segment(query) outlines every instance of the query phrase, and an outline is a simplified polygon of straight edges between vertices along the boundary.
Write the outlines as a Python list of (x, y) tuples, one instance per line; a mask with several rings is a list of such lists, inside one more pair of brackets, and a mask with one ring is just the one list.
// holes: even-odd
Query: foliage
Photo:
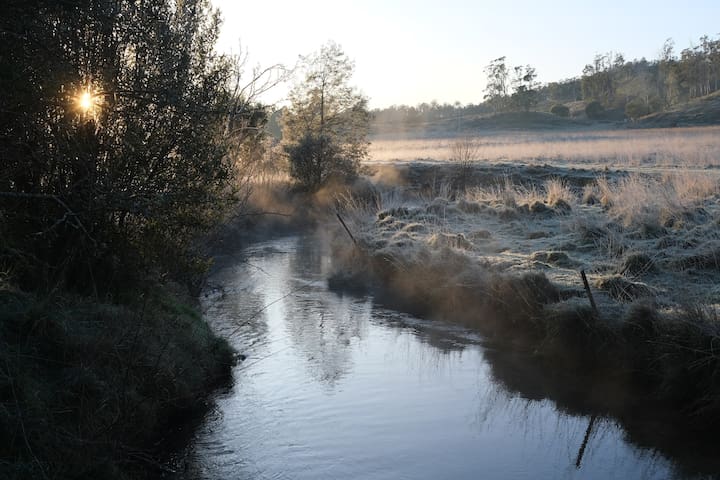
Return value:
[(561, 117), (569, 117), (570, 113), (570, 109), (566, 105), (560, 104), (556, 104), (551, 108), (550, 112), (554, 115)]
[(290, 160), (290, 175), (302, 185), (311, 188), (316, 188), (326, 183), (330, 178), (345, 179), (351, 179), (356, 176), (358, 165), (348, 157), (344, 155), (339, 145), (330, 136), (308, 133), (297, 142), (286, 147), (286, 151)]
[(504, 111), (507, 107), (508, 103), (509, 71), (506, 62), (506, 57), (504, 56), (493, 60), (490, 64), (486, 66), (484, 70), (487, 77), (487, 84), (485, 90), (486, 93), (484, 97), (486, 103), (490, 104), (495, 112)]
[(538, 85), (536, 81), (537, 74), (535, 68), (528, 65), (526, 66), (518, 66), (514, 67), (515, 78), (513, 80), (513, 87), (514, 91), (511, 98), (512, 104), (518, 109), (528, 112), (538, 104), (538, 93), (537, 91)]
[(636, 119), (651, 113), (651, 111), (647, 102), (640, 98), (635, 98), (626, 104), (625, 109), (626, 116), (632, 119)]
[[(609, 52), (596, 55), (592, 62), (585, 66), (581, 76), (534, 86), (533, 99), (546, 108), (555, 103), (568, 103), (582, 100), (586, 102), (597, 101), (605, 108), (622, 112), (628, 102), (638, 98), (645, 102), (651, 112), (658, 111), (720, 90), (720, 39), (703, 36), (695, 45), (676, 54), (674, 42), (669, 38), (662, 47), (659, 58), (655, 60), (640, 59), (626, 60), (622, 54)], [(487, 85), (484, 92), (484, 103), (463, 106), (437, 102), (421, 103), (415, 106), (396, 105), (373, 112), (378, 124), (394, 123), (412, 126), (427, 122), (446, 121), (472, 115), (484, 115), (491, 112), (504, 112), (511, 108), (526, 109), (528, 103), (521, 101), (524, 91), (518, 91), (517, 83), (513, 84), (512, 74), (522, 67), (509, 67), (505, 57), (499, 57), (486, 66)], [(515, 87), (513, 94), (510, 87)]]
[[(142, 3), (69, 0), (65, 2), (12, 0), (5, 8), (1, 22), (0, 89), (13, 94), (0, 97), (0, 154), (4, 158), (0, 178), (0, 211), (7, 232), (0, 258), (3, 268), (12, 268), (18, 283), (33, 288), (50, 288), (59, 283), (90, 291), (118, 282), (118, 276), (158, 265), (164, 270), (178, 272), (196, 263), (188, 249), (193, 235), (213, 224), (233, 197), (232, 184), (235, 172), (228, 154), (224, 125), (229, 109), (238, 107), (228, 86), (233, 71), (227, 59), (214, 53), (220, 19), (207, 0), (187, 0), (177, 4), (169, 0)], [(84, 110), (78, 101), (84, 91), (87, 97)]]
[(596, 55), (593, 63), (585, 66), (583, 70), (582, 85), (583, 98), (599, 102), (603, 105), (610, 105), (614, 99), (616, 83), (613, 80), (613, 69), (620, 68), (624, 63), (624, 59), (620, 54), (613, 57), (612, 53)]
[(605, 109), (601, 103), (597, 101), (593, 101), (588, 103), (585, 109), (585, 113), (589, 119), (599, 119), (603, 118), (604, 113)]
[(302, 81), (298, 82), (289, 95), (291, 104), (282, 114), (283, 140), (291, 165), (291, 174), (305, 188), (312, 190), (319, 188), (333, 173), (349, 179), (356, 174), (360, 163), (367, 155), (367, 138), (370, 116), (367, 107), (367, 99), (349, 84), (354, 68), (353, 64), (337, 44), (330, 42), (315, 53), (302, 58), (301, 69), (304, 74)]
[(72, 296), (64, 298), (39, 296), (0, 291), (0, 399), (3, 407), (0, 411), (0, 464), (0, 477), (5, 479), (48, 478), (101, 478), (105, 479), (142, 478), (137, 473), (155, 462), (147, 449), (148, 438), (161, 432), (179, 411), (203, 404), (209, 389), (228, 378), (234, 355), (226, 341), (218, 338), (196, 312), (175, 300), (176, 293), (155, 287), (127, 305), (101, 303)]

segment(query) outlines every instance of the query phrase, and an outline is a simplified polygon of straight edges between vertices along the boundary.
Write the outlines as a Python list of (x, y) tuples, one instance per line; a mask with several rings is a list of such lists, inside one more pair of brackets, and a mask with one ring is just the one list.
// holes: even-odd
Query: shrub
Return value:
[(472, 173), (473, 164), (479, 159), (480, 153), (480, 145), (474, 138), (459, 138), (452, 144), (451, 159), (458, 164), (457, 180), (456, 184), (458, 189), (463, 190), (468, 186), (468, 180)]
[(592, 101), (586, 106), (585, 111), (586, 114), (589, 119), (602, 119), (605, 111), (605, 109), (601, 103), (597, 101)]
[(561, 104), (556, 104), (551, 108), (550, 113), (557, 116), (562, 117), (569, 117), (570, 113), (570, 109), (566, 106)]
[(629, 118), (634, 119), (644, 116), (650, 113), (647, 104), (643, 100), (639, 98), (635, 98), (627, 103), (625, 107), (625, 113)]
[(316, 190), (331, 178), (337, 178), (343, 180), (350, 180), (357, 176), (359, 162), (344, 154), (339, 145), (329, 136), (308, 133), (301, 138), (298, 143), (285, 146), (289, 159), (290, 167), (290, 174), (304, 188), (311, 191)]

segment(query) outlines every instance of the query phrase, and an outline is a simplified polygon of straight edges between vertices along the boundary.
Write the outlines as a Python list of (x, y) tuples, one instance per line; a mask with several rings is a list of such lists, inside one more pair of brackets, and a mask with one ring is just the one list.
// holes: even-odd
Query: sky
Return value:
[[(355, 63), (354, 85), (369, 98), (370, 108), (382, 108), (395, 104), (415, 105), (435, 100), (441, 103), (480, 103), (485, 85), (484, 67), (495, 58), (506, 56), (508, 65), (531, 65), (536, 68), (539, 81), (544, 83), (579, 76), (584, 65), (591, 62), (596, 54), (610, 51), (623, 54), (627, 60), (643, 58), (656, 59), (666, 38), (674, 39), (677, 52), (698, 43), (702, 34), (717, 38), (720, 33), (720, 0), (696, 0), (689, 2), (659, 0), (547, 1), (515, 0), (491, 1), (445, 0), (366, 0), (362, 1), (324, 0), (264, 0), (249, 2), (234, 0), (211, 0), (225, 18), (217, 48), (223, 52), (248, 51), (248, 66), (267, 66), (279, 63), (293, 67), (300, 56), (312, 53), (331, 40), (337, 42)], [(282, 103), (290, 86), (282, 86), (269, 92), (261, 100)]]

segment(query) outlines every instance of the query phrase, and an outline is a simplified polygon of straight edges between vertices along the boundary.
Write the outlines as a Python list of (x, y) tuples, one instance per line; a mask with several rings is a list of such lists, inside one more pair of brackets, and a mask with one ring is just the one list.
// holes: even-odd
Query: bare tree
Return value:
[(457, 164), (456, 187), (462, 191), (467, 187), (475, 164), (480, 158), (481, 146), (477, 139), (470, 137), (457, 138), (451, 148), (451, 161), (456, 162)]

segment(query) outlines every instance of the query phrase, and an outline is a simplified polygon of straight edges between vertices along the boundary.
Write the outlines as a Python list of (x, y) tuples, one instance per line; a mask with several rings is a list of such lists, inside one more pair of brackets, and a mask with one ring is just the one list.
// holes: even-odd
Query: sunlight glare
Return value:
[(90, 111), (94, 107), (96, 103), (96, 99), (94, 95), (93, 95), (88, 91), (84, 91), (78, 98), (78, 104), (81, 110), (86, 113)]

